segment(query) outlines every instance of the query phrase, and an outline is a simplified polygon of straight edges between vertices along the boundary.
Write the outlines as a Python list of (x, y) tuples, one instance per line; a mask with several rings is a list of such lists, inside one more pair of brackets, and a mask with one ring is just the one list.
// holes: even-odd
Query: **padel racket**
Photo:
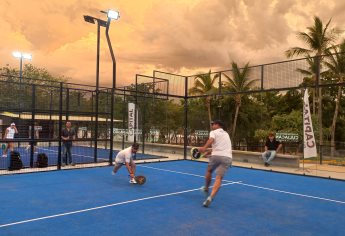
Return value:
[(137, 184), (141, 185), (145, 184), (146, 180), (146, 177), (141, 175), (137, 176), (136, 175), (135, 179), (137, 183)]
[(203, 154), (198, 150), (199, 149), (195, 147), (191, 149), (191, 155), (193, 159), (198, 159), (204, 157), (204, 154)]

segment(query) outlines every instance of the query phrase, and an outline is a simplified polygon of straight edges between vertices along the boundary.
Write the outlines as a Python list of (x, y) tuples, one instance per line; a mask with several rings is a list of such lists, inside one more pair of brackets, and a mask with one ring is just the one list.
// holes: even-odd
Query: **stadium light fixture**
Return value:
[(114, 10), (108, 10), (107, 14), (108, 18), (115, 20), (118, 20), (120, 16), (119, 12)]
[(22, 81), (22, 69), (23, 59), (30, 60), (32, 60), (32, 55), (28, 53), (24, 53), (17, 51), (13, 52), (12, 54), (15, 58), (19, 58), (20, 60), (20, 84)]

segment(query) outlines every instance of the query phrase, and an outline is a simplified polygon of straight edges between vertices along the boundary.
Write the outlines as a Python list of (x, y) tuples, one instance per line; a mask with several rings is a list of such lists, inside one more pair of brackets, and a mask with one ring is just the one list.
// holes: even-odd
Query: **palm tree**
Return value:
[(242, 92), (248, 91), (254, 85), (257, 80), (252, 80), (249, 78), (250, 70), (249, 65), (249, 61), (242, 70), (238, 67), (237, 63), (233, 62), (232, 63), (232, 68), (231, 72), (232, 74), (232, 78), (225, 74), (224, 73), (225, 77), (229, 80), (225, 83), (225, 87), (228, 91), (233, 92), (235, 92), (235, 98), (234, 96), (235, 104), (235, 113), (233, 122), (231, 135), (232, 139), (234, 139), (236, 128), (239, 111), (241, 104), (242, 98), (244, 95)]
[[(306, 59), (309, 66), (308, 69), (302, 69), (298, 68), (297, 71), (304, 75), (305, 75), (303, 83), (304, 86), (308, 85), (311, 86), (315, 85), (317, 69), (317, 65), (316, 61), (314, 57), (310, 57), (310, 55), (308, 55)], [(313, 114), (315, 115), (316, 107), (316, 102), (315, 89), (311, 89), (313, 99), (312, 102), (313, 102), (312, 109)]]
[[(329, 68), (329, 72), (330, 72), (333, 78), (337, 79), (338, 84), (339, 83), (343, 83), (345, 79), (345, 38), (339, 46), (334, 46), (333, 45), (332, 50), (328, 51), (329, 59), (330, 60), (324, 62), (327, 68)], [(342, 85), (338, 86), (337, 96), (335, 100), (335, 109), (331, 126), (330, 128), (331, 132), (331, 154), (332, 158), (334, 156), (335, 146), (335, 137), (336, 123), (339, 111), (340, 105), (339, 107), (341, 96), (342, 98)], [(331, 54), (333, 50), (334, 54)]]
[[(216, 82), (219, 77), (219, 73), (212, 75), (211, 70), (206, 74), (204, 74), (196, 75), (194, 79), (194, 87), (190, 88), (189, 90), (189, 94), (194, 95), (209, 95), (213, 94), (216, 90), (215, 86), (214, 86)], [(207, 108), (208, 113), (209, 123), (210, 124), (212, 120), (211, 108), (211, 104), (212, 96), (207, 96), (205, 99), (205, 104)]]
[[(314, 25), (310, 27), (307, 27), (308, 32), (298, 32), (297, 37), (307, 44), (308, 48), (295, 47), (291, 48), (285, 52), (287, 57), (292, 58), (290, 57), (301, 55), (310, 55), (315, 54), (316, 57), (317, 69), (316, 77), (318, 81), (319, 76), (320, 66), (323, 58), (321, 57), (328, 51), (332, 45), (336, 40), (341, 31), (335, 28), (331, 29), (329, 27), (331, 20), (331, 18), (327, 23), (324, 27), (324, 25), (319, 17), (314, 16)], [(318, 111), (319, 127), (319, 145), (323, 145), (322, 119), (322, 92), (321, 87), (319, 87), (318, 96), (318, 103), (319, 107)]]

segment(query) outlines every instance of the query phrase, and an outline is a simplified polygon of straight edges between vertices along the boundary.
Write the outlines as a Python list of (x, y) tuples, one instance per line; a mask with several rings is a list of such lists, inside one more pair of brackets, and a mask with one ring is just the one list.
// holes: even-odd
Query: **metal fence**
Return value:
[[(141, 153), (151, 155), (147, 158), (166, 157), (177, 154), (184, 158), (188, 157), (189, 147), (203, 145), (207, 139), (210, 128), (209, 122), (213, 119), (221, 119), (227, 123), (227, 130), (231, 136), (234, 150), (263, 151), (264, 138), (268, 131), (296, 133), (299, 137), (298, 142), (284, 142), (283, 153), (301, 156), (303, 148), (302, 141), (302, 102), (303, 92), (307, 87), (310, 91), (310, 102), (318, 145), (319, 156), (311, 161), (318, 164), (332, 163), (338, 166), (344, 165), (344, 149), (341, 144), (345, 139), (340, 129), (345, 126), (344, 113), (340, 108), (338, 112), (335, 133), (330, 132), (338, 100), (338, 108), (345, 104), (337, 95), (339, 90), (343, 91), (344, 82), (329, 71), (325, 65), (321, 64), (317, 73), (311, 70), (310, 58), (300, 59), (249, 67), (245, 82), (251, 86), (231, 86), (235, 79), (234, 70), (226, 70), (188, 76), (159, 71), (154, 71), (152, 76), (136, 75), (134, 84), (116, 88), (113, 97), (111, 88), (96, 88), (92, 86), (60, 82), (25, 79), (1, 74), (0, 81), (1, 86), (0, 95), (1, 138), (10, 123), (15, 122), (19, 131), (15, 139), (15, 148), (20, 150), (28, 168), (35, 168), (36, 156), (33, 145), (38, 142), (38, 150), (47, 152), (51, 158), (50, 166), (54, 169), (61, 169), (63, 162), (62, 142), (60, 133), (67, 120), (71, 121), (77, 137), (73, 148), (77, 166), (82, 167), (97, 164), (111, 165), (115, 152), (122, 149), (133, 142), (139, 142), (141, 146)], [(129, 103), (136, 104), (133, 127), (129, 127)], [(8, 165), (6, 158), (1, 158), (0, 174)], [(321, 89), (323, 104), (320, 108), (318, 97)], [(209, 88), (201, 82), (208, 81), (213, 82)], [(319, 123), (319, 109), (324, 119)], [(323, 61), (327, 61), (331, 56), (323, 56)], [(320, 126), (322, 130), (323, 142), (320, 138)], [(205, 89), (198, 91), (192, 88), (199, 87)], [(7, 143), (6, 139), (0, 142)], [(38, 136), (34, 136), (37, 130)]]

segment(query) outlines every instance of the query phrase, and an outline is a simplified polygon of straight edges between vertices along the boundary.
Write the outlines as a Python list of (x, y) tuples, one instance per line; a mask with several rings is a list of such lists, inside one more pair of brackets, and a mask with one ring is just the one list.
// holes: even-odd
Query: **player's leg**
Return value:
[(212, 181), (212, 173), (215, 168), (216, 164), (212, 156), (210, 156), (209, 159), (208, 167), (207, 167), (205, 175), (205, 184), (201, 189), (202, 193), (203, 191), (205, 195), (208, 196), (209, 188), (210, 185)]
[(2, 157), (7, 157), (8, 147), (8, 143), (6, 143), (4, 149), (3, 148), (3, 153)]
[(115, 160), (114, 167), (112, 173), (114, 176), (117, 172), (123, 165), (122, 163), (117, 163)]
[(136, 165), (133, 159), (130, 159), (130, 164), (131, 170), (135, 177), (136, 169)]
[(208, 192), (210, 184), (211, 184), (212, 178), (212, 166), (208, 166), (206, 171), (205, 178), (205, 182), (204, 191), (207, 192)]
[(218, 175), (217, 175), (215, 180), (214, 185), (212, 189), (212, 191), (210, 195), (212, 199), (214, 199), (219, 190), (220, 189), (223, 177), (224, 176)]
[(9, 142), (9, 144), (8, 145), (10, 150), (13, 151), (14, 151), (14, 143), (13, 142)]
[(222, 180), (226, 172), (231, 165), (231, 159), (227, 157), (221, 156), (213, 156), (215, 165), (216, 177), (212, 191), (209, 197), (203, 202), (204, 207), (208, 207), (211, 203), (217, 194), (221, 186)]

